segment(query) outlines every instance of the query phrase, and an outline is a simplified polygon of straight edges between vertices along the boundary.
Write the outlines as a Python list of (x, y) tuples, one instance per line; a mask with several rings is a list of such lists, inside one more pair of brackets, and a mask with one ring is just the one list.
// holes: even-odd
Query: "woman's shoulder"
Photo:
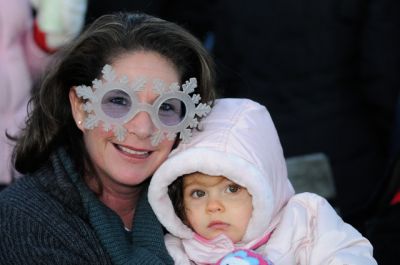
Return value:
[(20, 215), (25, 215), (29, 218), (41, 220), (43, 222), (54, 222), (62, 217), (65, 221), (67, 216), (71, 217), (75, 216), (82, 219), (87, 218), (84, 210), (79, 193), (66, 174), (58, 174), (52, 170), (50, 166), (46, 166), (31, 174), (23, 176), (0, 193), (0, 209), (7, 209)]
[[(4, 190), (0, 194), (0, 263), (17, 256), (22, 260), (14, 264), (31, 263), (27, 262), (28, 256), (34, 260), (38, 259), (42, 260), (43, 256), (49, 257), (49, 263), (44, 262), (43, 264), (51, 264), (51, 260), (60, 260), (60, 264), (97, 264), (109, 264), (109, 258), (103, 249), (94, 231), (91, 227), (84, 215), (71, 209), (65, 199), (56, 196), (44, 186), (40, 179), (35, 176), (25, 176)], [(100, 256), (104, 261), (100, 261)]]
[[(0, 194), (0, 225), (10, 228), (14, 228), (14, 231), (20, 231), (13, 226), (18, 225), (20, 228), (31, 229), (30, 226), (42, 227), (47, 229), (49, 233), (53, 230), (61, 236), (63, 235), (63, 229), (71, 229), (70, 226), (80, 220), (82, 226), (86, 225), (84, 221), (85, 217), (83, 207), (79, 203), (79, 198), (74, 198), (74, 193), (67, 188), (63, 187), (67, 184), (56, 184), (55, 178), (50, 174), (36, 174), (23, 176), (14, 183), (5, 189)], [(74, 203), (76, 204), (74, 207), (70, 206)], [(65, 194), (69, 194), (70, 198)]]
[(40, 186), (38, 180), (33, 177), (29, 176), (24, 176), (19, 179), (15, 182), (0, 192), (0, 208), (7, 207), (12, 207), (16, 209), (20, 208), (21, 210), (25, 209), (36, 210), (29, 207), (34, 206), (35, 209), (35, 203), (39, 207), (48, 202), (48, 198), (44, 200), (43, 197), (47, 197), (46, 193), (40, 190)]
[(31, 176), (24, 176), (5, 189), (0, 194), (0, 224), (8, 224), (13, 227), (13, 223), (18, 222), (20, 226), (33, 224), (45, 226), (53, 226), (62, 219), (66, 220), (67, 215), (73, 216), (67, 210), (66, 205), (60, 198), (55, 196), (51, 192), (43, 186), (38, 178)]

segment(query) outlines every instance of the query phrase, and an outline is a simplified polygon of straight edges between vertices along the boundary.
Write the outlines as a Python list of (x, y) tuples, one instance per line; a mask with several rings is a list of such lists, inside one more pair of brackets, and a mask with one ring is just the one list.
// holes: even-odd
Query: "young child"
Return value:
[(180, 143), (170, 156), (153, 175), (149, 189), (149, 201), (158, 218), (169, 232), (165, 237), (167, 247), (176, 264), (299, 264), (303, 265), (330, 264), (377, 264), (372, 255), (372, 247), (368, 240), (351, 226), (343, 221), (325, 199), (315, 194), (305, 193), (294, 195), (294, 191), (287, 177), (285, 159), (277, 133), (269, 114), (264, 106), (247, 99), (221, 99), (216, 102), (209, 116), (202, 120), (202, 130), (194, 132), (190, 143)]

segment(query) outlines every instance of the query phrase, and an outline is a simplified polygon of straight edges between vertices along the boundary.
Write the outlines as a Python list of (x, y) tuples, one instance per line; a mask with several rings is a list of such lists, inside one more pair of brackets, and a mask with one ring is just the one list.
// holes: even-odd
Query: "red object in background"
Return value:
[(43, 50), (48, 53), (52, 53), (56, 51), (52, 49), (47, 46), (46, 41), (46, 34), (39, 29), (41, 28), (39, 28), (36, 20), (35, 19), (33, 28), (34, 30), (34, 38), (38, 46)]
[(389, 204), (393, 205), (399, 203), (400, 203), (400, 191), (398, 191), (395, 195), (391, 201), (391, 203)]

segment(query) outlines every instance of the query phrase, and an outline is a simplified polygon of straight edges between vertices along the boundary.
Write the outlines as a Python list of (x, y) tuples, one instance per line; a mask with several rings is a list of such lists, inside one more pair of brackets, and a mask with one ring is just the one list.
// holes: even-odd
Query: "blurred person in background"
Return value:
[(14, 1), (0, 0), (0, 78), (1, 82), (0, 113), (0, 190), (10, 184), (19, 174), (11, 164), (11, 155), (13, 144), (6, 135), (15, 137), (24, 125), (27, 112), (27, 105), (33, 86), (51, 59), (52, 53), (77, 35), (82, 28), (87, 4), (85, 0), (24, 0)]

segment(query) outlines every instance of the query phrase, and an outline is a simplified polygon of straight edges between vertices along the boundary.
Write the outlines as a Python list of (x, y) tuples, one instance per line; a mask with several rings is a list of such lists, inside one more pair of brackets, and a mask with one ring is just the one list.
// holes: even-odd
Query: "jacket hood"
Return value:
[(189, 143), (180, 143), (177, 148), (172, 151), (168, 158), (153, 175), (148, 193), (149, 201), (159, 220), (172, 235), (184, 239), (191, 239), (194, 235), (193, 231), (178, 218), (168, 195), (168, 187), (174, 180), (183, 175), (195, 172), (199, 172), (210, 175), (221, 175), (226, 177), (246, 188), (252, 196), (253, 208), (253, 213), (246, 232), (242, 242), (248, 242), (261, 235), (272, 230), (271, 223), (288, 200), (295, 193), (287, 177), (287, 171), (284, 156), (277, 132), (266, 107), (248, 99), (217, 99), (210, 114), (201, 121), (201, 131), (193, 130), (193, 135)]

